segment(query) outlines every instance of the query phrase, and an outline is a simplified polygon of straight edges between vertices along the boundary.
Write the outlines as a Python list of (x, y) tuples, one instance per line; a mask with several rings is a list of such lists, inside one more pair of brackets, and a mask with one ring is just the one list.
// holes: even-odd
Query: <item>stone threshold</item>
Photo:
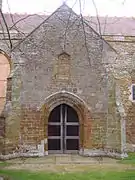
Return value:
[[(123, 159), (127, 157), (128, 157), (127, 153), (122, 153), (110, 152), (106, 150), (102, 151), (104, 150), (99, 150), (83, 149), (85, 150), (80, 150), (79, 154), (80, 156), (89, 157), (107, 157), (119, 159)], [(15, 153), (6, 155), (2, 155), (1, 153), (0, 157), (0, 160), (7, 160), (17, 158), (22, 158), (37, 157), (43, 157), (48, 156), (48, 151), (43, 152), (45, 153), (33, 152), (35, 153), (30, 152), (24, 153)], [(59, 157), (65, 156), (66, 158), (67, 154), (56, 154), (56, 156), (61, 156)], [(54, 155), (55, 157), (55, 154), (51, 154)]]

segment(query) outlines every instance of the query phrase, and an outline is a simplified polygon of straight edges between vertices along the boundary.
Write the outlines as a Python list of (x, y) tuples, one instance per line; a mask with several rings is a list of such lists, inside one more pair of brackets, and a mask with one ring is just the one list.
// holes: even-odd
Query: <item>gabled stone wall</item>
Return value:
[[(130, 87), (132, 83), (131, 71), (133, 62), (132, 58), (135, 46), (133, 37), (126, 38), (126, 42), (122, 39), (114, 40), (113, 36), (104, 37), (108, 43), (101, 39), (99, 35), (85, 23), (83, 24), (79, 17), (70, 10), (66, 5), (59, 9), (42, 24), (36, 29), (13, 50), (11, 55), (12, 63), (12, 90), (8, 88), (5, 121), (5, 136), (4, 140), (5, 154), (16, 152), (30, 153), (34, 152), (39, 155), (47, 154), (47, 116), (51, 109), (47, 109), (48, 105), (45, 100), (53, 94), (59, 93), (60, 97), (57, 96), (56, 102), (59, 100), (65, 103), (65, 96), (61, 95), (61, 92), (68, 92), (67, 104), (71, 96), (68, 94), (73, 94), (81, 99), (86, 104), (87, 110), (83, 112), (83, 121), (88, 120), (87, 123), (83, 123), (82, 129), (86, 132), (81, 136), (82, 143), (80, 149), (88, 155), (108, 155), (108, 152), (112, 154), (119, 154), (124, 153), (125, 134), (124, 123), (126, 118), (127, 136), (127, 142), (135, 143), (133, 138), (134, 130), (130, 128), (134, 127), (134, 105), (129, 98), (130, 94)], [(10, 52), (10, 49), (1, 41), (0, 46), (4, 48), (6, 52)], [(72, 106), (78, 107), (75, 102), (71, 102)], [(122, 110), (125, 113), (123, 117)], [(130, 138), (127, 134), (130, 133)]]
[[(84, 132), (82, 140), (84, 142), (80, 147), (85, 154), (93, 155), (94, 149), (98, 149), (102, 151), (98, 153), (106, 155), (105, 151), (108, 139), (107, 136), (107, 129), (110, 128), (110, 135), (112, 131), (112, 126), (108, 127), (107, 121), (108, 119), (108, 88), (110, 79), (108, 79), (108, 72), (106, 71), (106, 67), (110, 68), (110, 61), (114, 62), (116, 57), (116, 53), (113, 48), (100, 38), (98, 34), (85, 23), (83, 24), (79, 17), (70, 10), (67, 6), (64, 6), (59, 9), (51, 16), (39, 27), (28, 36), (18, 47), (13, 50), (12, 55), (13, 64), (12, 68), (16, 70), (12, 78), (12, 113), (6, 119), (6, 139), (5, 143), (8, 148), (6, 153), (14, 151), (17, 145), (18, 146), (20, 141), (25, 145), (36, 146), (38, 152), (41, 141), (47, 138), (47, 131), (44, 119), (46, 117), (46, 113), (44, 114), (44, 118), (41, 118), (40, 108), (45, 104), (45, 99), (52, 94), (65, 91), (71, 93), (83, 100), (91, 113), (89, 117), (85, 110), (82, 122), (83, 120), (83, 130)], [(121, 153), (121, 146), (116, 146), (121, 144), (121, 139), (116, 139), (120, 134), (120, 124), (116, 129), (113, 139), (109, 139), (110, 143), (109, 151)], [(111, 124), (119, 124), (116, 118)], [(88, 123), (84, 123), (86, 118)], [(86, 34), (84, 34), (84, 29), (85, 27)], [(115, 103), (113, 103), (114, 109), (115, 107)], [(8, 123), (12, 121), (12, 125)], [(13, 136), (11, 138), (11, 131)]]

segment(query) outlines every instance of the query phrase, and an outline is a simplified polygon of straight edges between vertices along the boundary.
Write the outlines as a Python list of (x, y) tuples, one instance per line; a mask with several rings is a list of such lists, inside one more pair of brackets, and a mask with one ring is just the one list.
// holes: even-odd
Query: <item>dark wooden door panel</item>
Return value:
[(61, 148), (60, 146), (61, 142), (60, 144), (60, 139), (49, 139), (48, 142), (48, 149), (51, 150), (60, 150)]
[(58, 106), (55, 108), (54, 108), (49, 117), (48, 124), (48, 150), (51, 152), (61, 152), (66, 153), (68, 150), (68, 152), (72, 151), (71, 152), (79, 150), (79, 123), (78, 116), (75, 110), (71, 107), (65, 104), (61, 104), (63, 105)]

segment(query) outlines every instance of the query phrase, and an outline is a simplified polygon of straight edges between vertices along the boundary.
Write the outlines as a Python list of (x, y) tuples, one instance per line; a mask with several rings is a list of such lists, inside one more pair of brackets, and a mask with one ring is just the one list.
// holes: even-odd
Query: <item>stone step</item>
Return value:
[(8, 162), (13, 163), (22, 164), (20, 163), (29, 164), (90, 164), (109, 163), (113, 163), (117, 161), (115, 159), (107, 158), (102, 158), (102, 159), (95, 157), (86, 157), (78, 155), (74, 155), (66, 154), (67, 155), (60, 154), (56, 154), (54, 155), (49, 155), (44, 157), (32, 158), (20, 158), (16, 159), (8, 160)]
[(68, 155), (66, 156), (56, 156), (56, 164), (82, 164), (80, 163), (86, 164), (90, 164), (96, 162), (94, 158), (84, 157), (76, 155)]

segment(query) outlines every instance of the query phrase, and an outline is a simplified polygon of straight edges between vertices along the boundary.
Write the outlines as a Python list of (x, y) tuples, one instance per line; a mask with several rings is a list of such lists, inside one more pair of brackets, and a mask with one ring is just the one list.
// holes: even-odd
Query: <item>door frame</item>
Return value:
[(93, 137), (92, 128), (92, 116), (90, 107), (81, 97), (74, 93), (66, 90), (62, 90), (54, 92), (46, 96), (41, 105), (39, 108), (41, 112), (41, 120), (44, 126), (42, 139), (44, 139), (44, 152), (47, 156), (48, 154), (48, 122), (49, 116), (52, 110), (57, 106), (61, 104), (66, 104), (72, 107), (76, 112), (79, 118), (79, 125), (80, 123), (79, 129), (80, 127), (79, 134), (79, 154), (83, 154), (84, 153), (84, 149), (90, 149), (93, 147), (92, 144), (92, 135)]

